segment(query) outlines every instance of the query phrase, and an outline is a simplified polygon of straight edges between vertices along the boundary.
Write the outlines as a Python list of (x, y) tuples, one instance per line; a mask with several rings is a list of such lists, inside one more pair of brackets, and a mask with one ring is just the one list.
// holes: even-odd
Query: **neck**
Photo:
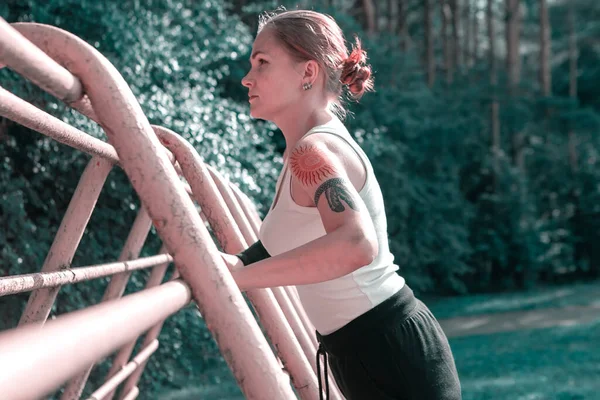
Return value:
[(284, 118), (283, 117), (274, 122), (283, 133), (286, 143), (286, 154), (288, 149), (292, 149), (300, 139), (303, 136), (311, 129), (317, 126), (322, 125), (330, 121), (334, 116), (326, 107), (320, 108), (316, 108), (309, 112), (308, 112), (300, 107), (298, 111), (287, 112)]

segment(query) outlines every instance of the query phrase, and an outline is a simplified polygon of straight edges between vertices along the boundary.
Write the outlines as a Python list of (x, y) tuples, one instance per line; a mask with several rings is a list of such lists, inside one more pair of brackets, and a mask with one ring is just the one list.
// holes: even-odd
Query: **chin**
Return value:
[(261, 113), (251, 109), (250, 112), (250, 116), (255, 119), (259, 119), (267, 121), (269, 121), (269, 118), (263, 113)]

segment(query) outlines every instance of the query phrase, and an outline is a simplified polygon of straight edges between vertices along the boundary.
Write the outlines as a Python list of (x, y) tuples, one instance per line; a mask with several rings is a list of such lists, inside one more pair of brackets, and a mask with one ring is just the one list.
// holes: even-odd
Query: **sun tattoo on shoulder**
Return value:
[(290, 163), (293, 174), (305, 185), (315, 185), (319, 184), (314, 196), (314, 202), (317, 206), (320, 196), (325, 194), (330, 209), (335, 212), (343, 212), (346, 208), (344, 202), (353, 210), (358, 211), (358, 204), (354, 198), (352, 193), (348, 188), (349, 183), (335, 175), (336, 169), (328, 159), (323, 150), (314, 145), (302, 145), (294, 149), (290, 157)]
[(332, 165), (328, 162), (324, 151), (313, 145), (302, 145), (295, 148), (290, 157), (290, 161), (291, 169), (295, 176), (305, 185), (316, 185), (328, 176), (334, 175), (335, 170)]

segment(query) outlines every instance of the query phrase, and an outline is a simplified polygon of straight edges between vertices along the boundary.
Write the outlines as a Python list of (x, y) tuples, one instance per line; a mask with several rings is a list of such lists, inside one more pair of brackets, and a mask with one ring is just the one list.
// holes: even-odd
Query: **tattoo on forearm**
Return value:
[(331, 210), (339, 213), (345, 211), (345, 207), (343, 203), (344, 202), (351, 208), (356, 211), (358, 211), (358, 205), (353, 198), (351, 193), (347, 188), (343, 179), (339, 178), (332, 178), (323, 183), (316, 191), (314, 199), (315, 205), (317, 205), (320, 197), (324, 192)]
[(317, 147), (313, 145), (303, 145), (294, 150), (290, 157), (290, 162), (292, 171), (302, 184), (307, 185), (315, 185), (334, 173), (334, 168), (327, 160), (325, 154)]

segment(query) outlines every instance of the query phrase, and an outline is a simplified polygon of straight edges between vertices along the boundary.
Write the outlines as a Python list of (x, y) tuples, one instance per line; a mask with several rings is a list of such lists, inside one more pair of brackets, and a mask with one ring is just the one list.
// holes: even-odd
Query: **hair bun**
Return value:
[(349, 91), (355, 99), (359, 99), (364, 93), (366, 91), (372, 90), (373, 86), (373, 81), (371, 77), (371, 69), (369, 65), (366, 65), (367, 58), (367, 54), (361, 47), (360, 39), (356, 38), (356, 43), (347, 59), (343, 62), (340, 80), (342, 84), (347, 85)]

